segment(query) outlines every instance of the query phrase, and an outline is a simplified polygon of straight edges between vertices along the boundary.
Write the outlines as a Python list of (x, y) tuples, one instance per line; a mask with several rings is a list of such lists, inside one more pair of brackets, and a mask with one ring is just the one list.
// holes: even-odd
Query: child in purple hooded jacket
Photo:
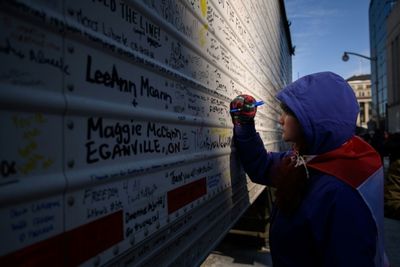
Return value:
[(359, 107), (352, 89), (342, 77), (330, 72), (322, 72), (306, 76), (289, 85), (278, 93), (277, 97), (283, 110), (279, 122), (282, 126), (282, 139), (293, 144), (293, 148), (286, 152), (267, 152), (261, 139), (255, 129), (254, 118), (256, 114), (255, 99), (248, 95), (240, 95), (231, 102), (231, 109), (238, 110), (231, 113), (234, 126), (234, 142), (243, 167), (253, 182), (276, 187), (276, 201), (271, 217), (270, 236), (269, 240), (274, 267), (289, 266), (301, 267), (324, 266), (375, 267), (388, 266), (383, 244), (383, 171), (379, 155), (372, 147), (354, 135)]

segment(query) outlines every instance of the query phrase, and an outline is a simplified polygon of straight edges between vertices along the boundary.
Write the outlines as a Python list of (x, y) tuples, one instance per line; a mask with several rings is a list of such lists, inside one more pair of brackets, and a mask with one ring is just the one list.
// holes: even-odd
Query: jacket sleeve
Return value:
[(234, 125), (234, 143), (241, 162), (245, 171), (253, 182), (265, 185), (271, 185), (271, 179), (277, 165), (280, 161), (288, 152), (267, 152), (263, 142), (259, 135), (256, 131), (254, 125)]

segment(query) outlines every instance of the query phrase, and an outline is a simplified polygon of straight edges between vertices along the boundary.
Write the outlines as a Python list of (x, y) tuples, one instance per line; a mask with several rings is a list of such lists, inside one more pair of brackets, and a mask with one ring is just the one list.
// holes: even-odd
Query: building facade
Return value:
[(386, 25), (388, 16), (395, 5), (397, 1), (391, 0), (371, 0), (369, 8), (369, 19), (370, 41), (370, 54), (372, 59), (371, 62), (371, 73), (372, 95), (373, 113), (378, 121), (379, 127), (387, 129), (387, 122), (385, 118), (387, 118), (388, 87), (387, 66), (387, 51), (386, 47), (387, 39), (387, 29)]
[(388, 34), (387, 43), (387, 57), (388, 89), (388, 103), (387, 107), (388, 111), (388, 128), (389, 132), (400, 132), (400, 4), (397, 3), (387, 19), (387, 30)]
[(367, 124), (370, 119), (372, 119), (372, 103), (371, 82), (370, 75), (369, 74), (365, 75), (357, 75), (350, 77), (347, 81), (352, 88), (355, 94), (360, 107), (360, 111), (359, 115), (357, 119), (357, 126), (367, 128)]

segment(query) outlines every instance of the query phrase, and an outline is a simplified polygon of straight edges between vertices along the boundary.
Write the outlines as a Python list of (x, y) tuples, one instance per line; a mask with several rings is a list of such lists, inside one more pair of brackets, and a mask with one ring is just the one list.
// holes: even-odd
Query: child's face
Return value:
[(303, 137), (302, 133), (302, 129), (300, 124), (296, 117), (290, 114), (283, 112), (281, 116), (279, 121), (282, 126), (283, 132), (282, 137), (284, 141), (297, 143), (301, 142)]

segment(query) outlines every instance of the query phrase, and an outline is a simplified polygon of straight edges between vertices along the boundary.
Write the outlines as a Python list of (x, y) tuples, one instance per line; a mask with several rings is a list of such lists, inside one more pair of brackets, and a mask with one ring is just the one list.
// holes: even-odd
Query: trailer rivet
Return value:
[(135, 244), (135, 237), (133, 236), (131, 236), (130, 240), (130, 244), (133, 245)]
[(73, 121), (68, 121), (67, 124), (68, 129), (72, 130), (74, 128), (74, 124)]
[(74, 197), (73, 196), (69, 196), (67, 202), (69, 206), (73, 206), (74, 204)]
[(115, 246), (113, 250), (113, 254), (116, 255), (119, 253), (119, 246), (117, 246), (119, 245)]
[(67, 164), (69, 168), (73, 168), (74, 166), (74, 160), (69, 160)]
[(99, 266), (100, 264), (100, 258), (101, 257), (97, 256), (94, 261), (94, 266)]

